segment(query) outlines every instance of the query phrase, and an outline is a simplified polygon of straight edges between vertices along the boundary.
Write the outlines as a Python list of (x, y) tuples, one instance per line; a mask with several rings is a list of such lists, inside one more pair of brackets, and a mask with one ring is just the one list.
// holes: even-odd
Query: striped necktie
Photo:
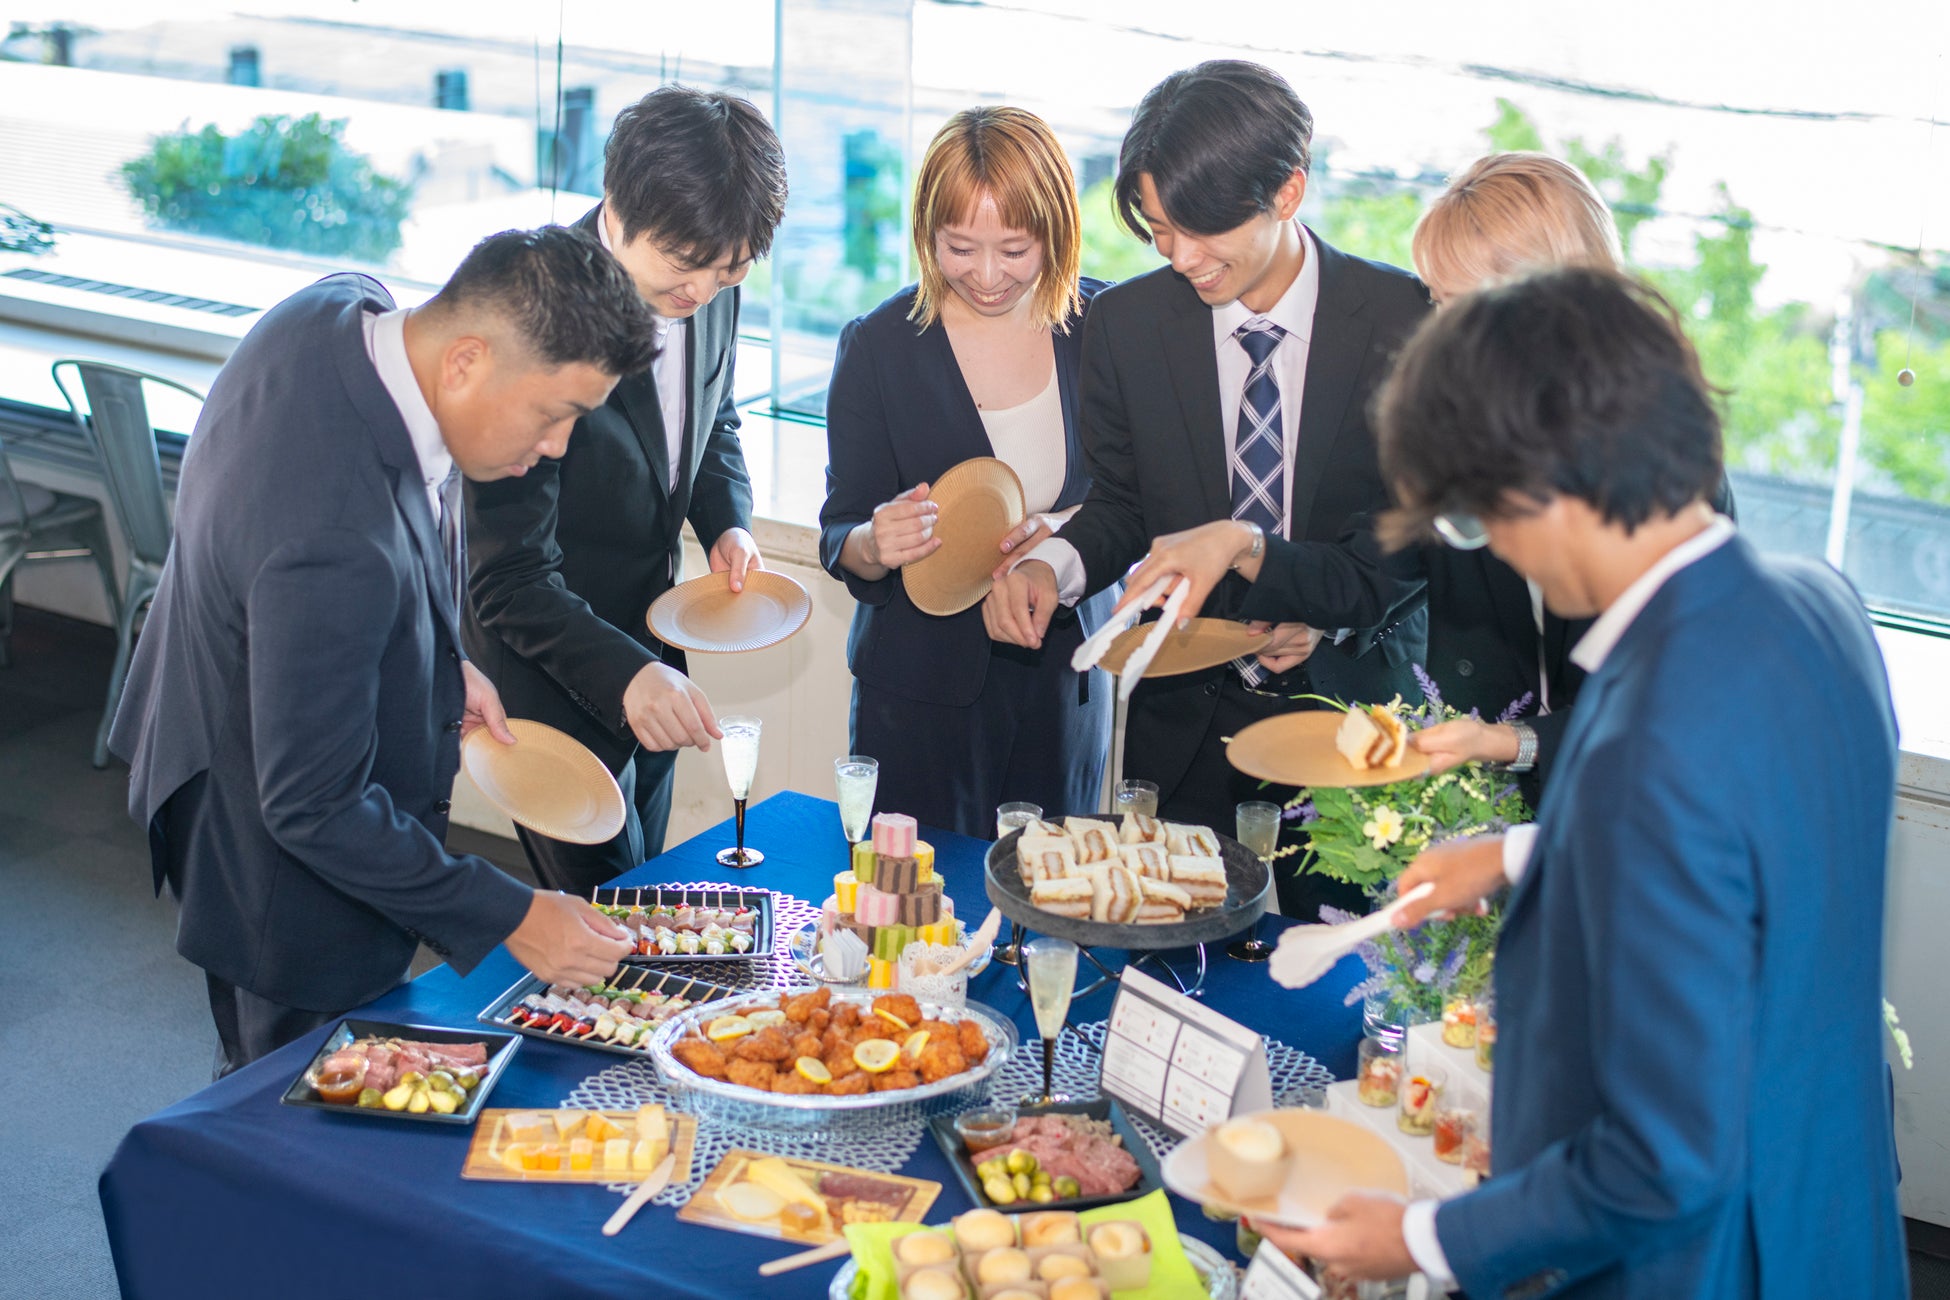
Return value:
[(442, 483), (440, 490), (441, 509), (439, 523), (440, 536), (449, 571), (449, 579), (456, 618), (461, 615), (465, 581), (465, 547), (462, 490), (463, 477), (456, 466)]
[[(1244, 388), (1229, 464), (1231, 481), (1232, 518), (1258, 524), (1268, 536), (1284, 536), (1285, 458), (1281, 395), (1273, 359), (1286, 330), (1270, 321), (1256, 318), (1239, 327), (1234, 336), (1253, 363)], [(1231, 661), (1246, 686), (1258, 686), (1268, 673), (1251, 656)]]

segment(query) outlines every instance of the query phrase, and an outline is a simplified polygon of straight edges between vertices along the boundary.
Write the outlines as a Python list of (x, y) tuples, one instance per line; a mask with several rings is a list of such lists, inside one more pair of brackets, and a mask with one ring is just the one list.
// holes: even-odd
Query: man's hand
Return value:
[(485, 726), (493, 738), (504, 744), (514, 744), (517, 740), (508, 727), (505, 712), (493, 683), (469, 661), (463, 660), (461, 665), (465, 686), (465, 702), (461, 736), (464, 741), (476, 729)]
[(985, 626), (992, 640), (1036, 649), (1040, 647), (1059, 602), (1057, 578), (1054, 570), (1047, 562), (1030, 558), (1010, 570), (998, 573), (982, 607)]
[(928, 498), (930, 484), (922, 483), (875, 508), (864, 543), (865, 557), (872, 565), (892, 570), (932, 553), (942, 545), (942, 539), (934, 538), (932, 530), (940, 508)]
[(695, 745), (700, 751), (709, 752), (711, 740), (722, 737), (707, 697), (688, 677), (665, 664), (655, 662), (643, 668), (627, 687), (623, 702), (626, 718), (639, 741), (650, 751), (667, 751)]
[(1430, 773), (1439, 773), (1469, 761), (1513, 762), (1519, 753), (1519, 740), (1515, 729), (1507, 725), (1486, 723), (1474, 718), (1463, 718), (1439, 724), (1414, 732), (1409, 743), (1417, 750), (1430, 756)]
[(1323, 638), (1323, 632), (1303, 623), (1282, 623), (1274, 625), (1256, 621), (1248, 623), (1249, 630), (1256, 633), (1272, 631), (1272, 639), (1257, 655), (1258, 663), (1272, 673), (1285, 673), (1308, 659)]
[(537, 889), (524, 920), (504, 942), (517, 961), (544, 981), (582, 986), (604, 982), (633, 947), (622, 928), (583, 901), (563, 894)]
[(1484, 835), (1440, 845), (1420, 853), (1397, 880), (1398, 895), (1404, 895), (1423, 882), (1433, 882), (1436, 889), (1427, 897), (1401, 906), (1396, 913), (1396, 928), (1410, 930), (1431, 916), (1444, 917), (1460, 912), (1479, 910), (1482, 901), (1508, 883), (1503, 866), (1503, 837)]
[(1399, 1200), (1380, 1195), (1352, 1194), (1343, 1197), (1329, 1209), (1325, 1225), (1307, 1231), (1248, 1222), (1248, 1226), (1289, 1255), (1309, 1258), (1355, 1281), (1387, 1280), (1405, 1277), (1418, 1270), (1403, 1235), (1402, 1224), (1406, 1206)]
[(710, 572), (730, 572), (730, 588), (733, 593), (741, 592), (749, 569), (764, 567), (755, 540), (750, 532), (738, 526), (724, 531), (712, 546), (708, 556)]
[[(1232, 567), (1251, 549), (1252, 534), (1245, 524), (1227, 519), (1154, 539), (1150, 553), (1125, 579), (1125, 593), (1113, 612), (1113, 618), (1130, 610), (1143, 592), (1160, 579), (1188, 579), (1190, 590), (1183, 607), (1185, 620), (1196, 615), (1212, 591)], [(1258, 560), (1242, 565), (1240, 572), (1250, 580), (1258, 573)]]

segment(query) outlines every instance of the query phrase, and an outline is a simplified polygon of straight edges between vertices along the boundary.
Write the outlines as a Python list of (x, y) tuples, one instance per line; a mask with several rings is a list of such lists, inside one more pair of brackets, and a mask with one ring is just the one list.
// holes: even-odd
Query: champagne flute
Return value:
[[(998, 841), (1040, 819), (1043, 812), (1041, 806), (1027, 802), (1005, 802), (997, 807), (997, 827), (996, 836)], [(993, 961), (1014, 967), (1019, 964), (1021, 951), (1021, 932), (1011, 920), (1009, 941), (994, 947), (992, 955)]]
[(764, 854), (756, 849), (747, 849), (744, 844), (747, 801), (755, 775), (762, 727), (762, 719), (746, 716), (725, 716), (717, 721), (723, 738), (719, 742), (728, 781), (735, 804), (735, 847), (722, 849), (716, 854), (716, 861), (723, 866), (741, 868), (755, 866), (763, 862)]
[(838, 809), (843, 831), (849, 848), (849, 864), (851, 847), (868, 837), (879, 766), (876, 759), (860, 755), (848, 755), (834, 761)]
[(1053, 1092), (1053, 1071), (1056, 1040), (1065, 1023), (1073, 996), (1079, 953), (1076, 943), (1060, 938), (1040, 937), (1022, 946), (1022, 962), (1027, 979), (1033, 1012), (1042, 1042), (1044, 1084), (1042, 1096), (1025, 1098), (1023, 1105), (1045, 1106), (1067, 1102), (1070, 1097)]
[[(1270, 879), (1272, 857), (1277, 848), (1281, 809), (1277, 804), (1265, 801), (1252, 801), (1239, 803), (1236, 808), (1236, 838), (1266, 865)], [(1241, 961), (1256, 962), (1267, 960), (1275, 947), (1257, 938), (1260, 918), (1255, 918), (1251, 937), (1243, 941), (1236, 941), (1227, 947), (1228, 956)]]

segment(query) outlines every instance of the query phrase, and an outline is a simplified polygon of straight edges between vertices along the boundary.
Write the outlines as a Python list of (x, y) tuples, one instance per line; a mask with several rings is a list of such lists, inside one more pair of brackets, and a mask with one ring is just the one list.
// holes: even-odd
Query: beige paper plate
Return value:
[(1349, 1121), (1308, 1109), (1282, 1109), (1255, 1114), (1281, 1131), (1289, 1156), (1286, 1181), (1276, 1196), (1254, 1200), (1231, 1200), (1211, 1181), (1206, 1158), (1212, 1131), (1187, 1139), (1167, 1156), (1161, 1166), (1162, 1179), (1169, 1190), (1199, 1204), (1248, 1215), (1255, 1220), (1293, 1228), (1313, 1228), (1325, 1221), (1327, 1209), (1347, 1193), (1360, 1191), (1407, 1196), (1407, 1176), (1402, 1160), (1380, 1135)]
[(617, 836), (625, 820), (625, 803), (613, 775), (593, 752), (565, 733), (538, 721), (510, 718), (507, 723), (519, 743), (504, 746), (480, 727), (462, 745), (462, 765), (483, 794), (516, 823), (551, 839), (580, 844), (600, 844)]
[(749, 570), (742, 593), (731, 593), (728, 573), (713, 573), (679, 584), (657, 598), (647, 613), (648, 628), (662, 643), (688, 652), (731, 653), (757, 650), (780, 643), (800, 630), (809, 619), (812, 604), (804, 588), (788, 576), (767, 570)]
[[(1142, 675), (1146, 678), (1184, 674), (1219, 666), (1260, 650), (1271, 640), (1272, 632), (1252, 633), (1244, 623), (1224, 619), (1192, 618), (1187, 627), (1167, 634), (1155, 657)], [(1113, 674), (1121, 675), (1127, 659), (1155, 626), (1155, 622), (1140, 622), (1114, 638), (1099, 664)]]
[(944, 542), (934, 553), (901, 567), (908, 598), (923, 612), (940, 616), (957, 614), (980, 602), (991, 588), (993, 572), (1005, 558), (999, 547), (1003, 538), (1026, 517), (1025, 497), (1019, 478), (1007, 464), (994, 458), (977, 458), (960, 463), (941, 475), (931, 489), (930, 498), (939, 508), (933, 535)]
[(1428, 756), (1410, 747), (1397, 767), (1357, 770), (1342, 757), (1333, 741), (1344, 715), (1332, 708), (1285, 714), (1249, 725), (1232, 739), (1226, 751), (1229, 764), (1248, 775), (1283, 785), (1306, 787), (1360, 787), (1385, 785), (1426, 775), (1429, 767)]

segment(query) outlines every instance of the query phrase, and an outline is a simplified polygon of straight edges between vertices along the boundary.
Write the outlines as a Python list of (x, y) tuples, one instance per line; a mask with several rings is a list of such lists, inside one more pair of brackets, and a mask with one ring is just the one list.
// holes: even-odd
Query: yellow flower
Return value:
[(1384, 805), (1373, 810), (1373, 817), (1362, 825), (1362, 833), (1367, 836), (1375, 849), (1382, 850), (1401, 840), (1405, 827), (1404, 817), (1391, 806)]

